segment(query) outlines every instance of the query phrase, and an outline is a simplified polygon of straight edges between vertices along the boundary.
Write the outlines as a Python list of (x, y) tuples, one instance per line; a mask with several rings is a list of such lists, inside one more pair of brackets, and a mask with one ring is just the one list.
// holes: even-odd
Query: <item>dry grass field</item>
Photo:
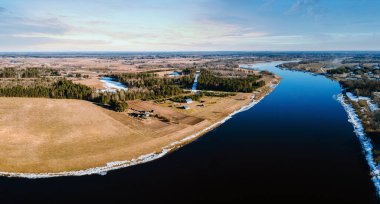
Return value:
[[(109, 110), (87, 101), (59, 99), (29, 98), (0, 98), (0, 172), (35, 173), (52, 173), (82, 170), (106, 165), (108, 162), (130, 160), (146, 154), (161, 151), (163, 147), (196, 133), (223, 119), (231, 113), (250, 103), (252, 94), (238, 93), (237, 95), (223, 98), (213, 97), (204, 97), (204, 106), (200, 106), (200, 102), (195, 101), (189, 105), (191, 109), (187, 110), (174, 107), (167, 103), (159, 104), (148, 101), (129, 101), (130, 107), (139, 110), (153, 110), (159, 117), (150, 117), (144, 121), (129, 116), (128, 112), (120, 113)], [(270, 82), (261, 90), (267, 90), (256, 94), (257, 99), (264, 96), (265, 92), (269, 91)], [(278, 79), (266, 78), (265, 81), (277, 83)], [(164, 120), (160, 116), (169, 120)]]
[[(211, 125), (213, 123), (205, 117), (209, 117), (213, 121), (229, 113), (221, 114), (213, 108), (210, 113), (206, 108), (201, 111), (192, 110), (192, 114), (181, 113), (174, 110), (156, 105), (150, 102), (135, 102), (135, 106), (144, 107), (155, 110), (164, 116), (173, 119), (177, 123), (167, 123), (154, 118), (143, 120), (137, 120), (124, 113), (117, 113), (97, 106), (89, 102), (76, 100), (64, 100), (28, 98), (0, 98), (0, 159), (0, 172), (38, 173), (57, 172), (80, 170), (105, 165), (107, 162), (132, 159), (144, 154), (152, 153), (173, 142), (195, 133)], [(234, 104), (233, 109), (237, 109), (244, 104), (248, 104), (250, 100), (238, 101), (231, 99), (224, 100)], [(201, 113), (199, 118), (195, 116), (197, 112)]]

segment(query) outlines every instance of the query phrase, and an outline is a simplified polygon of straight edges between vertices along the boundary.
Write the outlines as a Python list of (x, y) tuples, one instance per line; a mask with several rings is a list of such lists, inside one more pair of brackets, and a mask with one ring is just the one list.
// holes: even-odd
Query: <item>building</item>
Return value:
[(182, 107), (183, 109), (188, 110), (190, 109), (190, 107), (185, 105), (185, 106)]
[(130, 109), (134, 112), (129, 114), (131, 115), (131, 116), (143, 119), (146, 119), (149, 118), (152, 114), (153, 116), (154, 110), (148, 111), (141, 110), (143, 111), (133, 109), (133, 108)]
[(185, 102), (189, 104), (193, 102), (194, 101), (190, 98), (186, 98), (188, 99), (185, 99)]

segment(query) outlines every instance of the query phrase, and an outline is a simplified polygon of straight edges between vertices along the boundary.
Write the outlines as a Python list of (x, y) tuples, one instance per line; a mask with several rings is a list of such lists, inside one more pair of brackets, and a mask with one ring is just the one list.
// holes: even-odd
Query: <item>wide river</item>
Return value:
[(110, 203), (114, 201), (149, 201), (156, 203), (160, 201), (169, 201), (179, 203), (201, 201), (229, 202), (246, 201), (261, 203), (284, 203), (288, 201), (308, 203), (376, 203), (378, 199), (369, 173), (369, 169), (352, 126), (347, 120), (347, 115), (342, 105), (333, 97), (341, 92), (339, 84), (327, 78), (306, 73), (281, 70), (275, 67), (279, 62), (256, 65), (260, 69), (272, 71), (283, 78), (279, 86), (269, 95), (253, 108), (238, 114), (219, 127), (190, 144), (155, 161), (111, 172), (104, 176), (99, 175), (76, 177), (65, 177), (35, 180), (14, 178), (0, 178), (0, 202), (9, 203), (17, 201), (68, 202), (92, 201)]

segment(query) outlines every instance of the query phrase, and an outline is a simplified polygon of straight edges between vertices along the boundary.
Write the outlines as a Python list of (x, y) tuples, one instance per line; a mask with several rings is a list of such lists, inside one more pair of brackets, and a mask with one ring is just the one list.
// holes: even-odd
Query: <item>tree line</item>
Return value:
[(17, 69), (13, 67), (5, 67), (7, 68), (0, 69), (0, 78), (37, 78), (45, 76), (58, 76), (60, 75), (58, 71), (53, 69), (43, 68), (33, 67), (22, 69)]
[(0, 87), (0, 96), (11, 97), (41, 97), (48, 98), (71, 99), (76, 99), (91, 100), (92, 92), (91, 88), (84, 85), (74, 83), (65, 79), (62, 79), (55, 82), (50, 86), (40, 86), (38, 85), (29, 87), (21, 86), (4, 87)]
[(43, 86), (39, 85), (27, 87), (28, 86), (22, 86), (0, 87), (0, 97), (28, 97), (43, 98), (66, 99), (73, 99), (86, 100), (99, 103), (106, 106), (115, 111), (122, 112), (126, 110), (128, 106), (126, 100), (128, 100), (128, 97), (119, 97), (120, 94), (108, 93), (98, 93), (94, 91), (89, 87), (81, 84), (77, 84), (65, 79), (61, 79), (48, 86)]

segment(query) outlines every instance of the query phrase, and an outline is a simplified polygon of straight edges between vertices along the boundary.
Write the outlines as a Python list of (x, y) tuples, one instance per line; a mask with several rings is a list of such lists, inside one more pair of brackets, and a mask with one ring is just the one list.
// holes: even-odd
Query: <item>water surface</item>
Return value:
[(198, 78), (200, 74), (199, 73), (195, 73), (195, 76), (194, 81), (192, 87), (192, 91), (195, 92), (197, 91), (197, 88)]

